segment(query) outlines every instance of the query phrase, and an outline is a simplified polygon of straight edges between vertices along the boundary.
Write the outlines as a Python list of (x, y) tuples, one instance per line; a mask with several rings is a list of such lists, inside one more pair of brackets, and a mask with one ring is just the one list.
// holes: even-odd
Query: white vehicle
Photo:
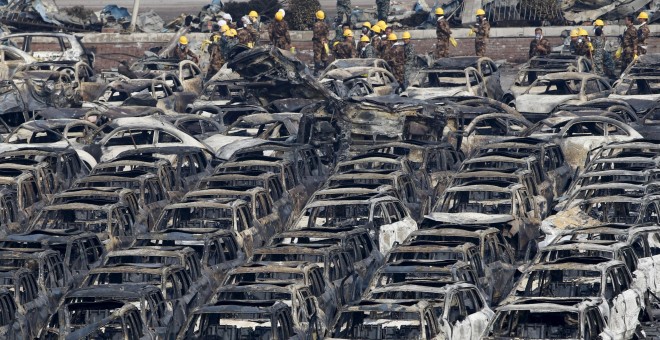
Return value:
[(376, 242), (382, 254), (386, 254), (396, 242), (402, 243), (410, 233), (418, 229), (417, 224), (401, 201), (395, 197), (383, 195), (377, 195), (368, 199), (351, 197), (335, 200), (320, 200), (310, 203), (304, 208), (303, 212), (293, 227), (294, 229), (315, 228), (336, 228), (366, 226), (375, 237)]
[(401, 94), (403, 96), (418, 99), (428, 99), (436, 97), (457, 96), (470, 96), (487, 97), (487, 92), (485, 82), (478, 70), (472, 67), (463, 69), (451, 70), (438, 70), (428, 69), (419, 71), (414, 77), (406, 91)]

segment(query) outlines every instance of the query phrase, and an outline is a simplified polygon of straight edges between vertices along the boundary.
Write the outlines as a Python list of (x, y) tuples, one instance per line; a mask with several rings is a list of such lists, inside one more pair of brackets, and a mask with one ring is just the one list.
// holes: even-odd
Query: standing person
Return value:
[(173, 49), (170, 57), (181, 61), (186, 60), (191, 60), (196, 63), (198, 63), (199, 59), (196, 54), (193, 53), (189, 48), (188, 44), (189, 42), (186, 36), (181, 36), (177, 44), (176, 48)]
[(476, 34), (475, 41), (475, 51), (476, 55), (481, 57), (485, 56), (486, 49), (488, 41), (490, 30), (490, 26), (488, 22), (485, 17), (486, 12), (482, 9), (478, 9), (476, 12), (476, 22), (474, 27), (472, 27), (472, 32)]
[(261, 24), (259, 20), (259, 16), (257, 12), (253, 10), (251, 10), (248, 15), (252, 23), (250, 32), (253, 36), (253, 40), (255, 44), (255, 46), (259, 46), (260, 40)]
[(313, 37), (314, 69), (315, 74), (318, 74), (318, 71), (327, 66), (328, 56), (326, 49), (328, 45), (328, 39), (329, 29), (328, 25), (324, 22), (325, 14), (321, 9), (315, 13), (316, 21), (313, 26)]
[(337, 0), (336, 2), (337, 14), (338, 17), (340, 22), (344, 22), (344, 16), (346, 16), (346, 20), (345, 22), (349, 23), (349, 27), (350, 26), (351, 18), (351, 1), (349, 0)]
[(578, 28), (578, 33), (579, 35), (576, 50), (576, 54), (580, 56), (584, 56), (588, 58), (592, 58), (592, 50), (593, 48), (590, 39), (588, 35), (588, 31), (582, 28)]
[(393, 33), (388, 36), (387, 43), (388, 47), (385, 54), (384, 59), (390, 66), (393, 74), (400, 86), (400, 87), (404, 87), (405, 78), (404, 74), (405, 56), (405, 50), (402, 42), (397, 42), (397, 36)]
[(211, 43), (208, 49), (209, 55), (209, 66), (207, 71), (206, 80), (207, 80), (214, 76), (222, 67), (225, 63), (225, 59), (223, 53), (221, 45), (222, 37), (220, 33), (215, 32), (211, 39)]
[(371, 23), (367, 21), (368, 22), (364, 22), (361, 29), (361, 37), (367, 35), (365, 36), (369, 36), (369, 35), (371, 31)]
[(381, 29), (379, 25), (373, 25), (371, 30), (374, 34), (371, 40), (371, 45), (373, 52), (373, 58), (383, 58), (380, 54), (380, 46), (384, 43), (382, 40), (381, 33)]
[(441, 7), (437, 7), (435, 11), (436, 17), (436, 38), (437, 38), (435, 51), (434, 56), (437, 59), (442, 58), (446, 58), (449, 56), (448, 49), (450, 41), (451, 33), (452, 33), (448, 23), (444, 16), (444, 11)]
[(353, 40), (353, 32), (350, 30), (346, 30), (343, 35), (344, 37), (344, 41), (334, 46), (335, 58), (338, 59), (347, 59), (356, 57), (356, 51), (355, 46)]
[(414, 67), (416, 58), (414, 46), (411, 42), (411, 35), (408, 31), (402, 33), (402, 38), (404, 46), (405, 63), (404, 64), (404, 78), (403, 89), (407, 88), (410, 82), (410, 79), (412, 75), (412, 71)]
[(237, 30), (237, 35), (238, 43), (246, 46), (250, 48), (254, 46), (253, 36), (247, 28), (251, 26), (251, 22), (248, 16), (241, 17), (242, 28)]
[(638, 44), (637, 55), (643, 55), (647, 53), (647, 40), (650, 34), (650, 30), (647, 23), (649, 18), (648, 14), (645, 12), (640, 12), (637, 18), (641, 23), (638, 29)]
[(624, 33), (623, 37), (622, 48), (622, 52), (621, 73), (623, 73), (631, 62), (637, 57), (638, 43), (638, 34), (636, 29), (633, 23), (633, 16), (629, 15), (625, 18), (625, 23), (627, 27)]
[(371, 44), (369, 37), (365, 35), (364, 35), (360, 38), (360, 42), (358, 45), (357, 53), (358, 51), (358, 57), (363, 59), (370, 58), (374, 58), (374, 50), (372, 45)]
[[(388, 26), (383, 22), (381, 26), (382, 36), (381, 34), (381, 39), (385, 41), (389, 41), (390, 34), (393, 34), (392, 29), (390, 26)], [(379, 53), (382, 58), (387, 52), (392, 43), (387, 43), (385, 44), (380, 44), (379, 49)]]
[(379, 21), (387, 21), (390, 9), (390, 0), (376, 0), (377, 12), (377, 17)]
[(603, 28), (598, 26), (595, 30), (595, 36), (592, 43), (594, 49), (593, 54), (593, 61), (594, 71), (600, 76), (611, 78), (614, 78), (614, 63), (610, 52), (605, 49), (607, 43), (607, 39), (603, 33)]
[(530, 59), (535, 56), (544, 56), (549, 55), (552, 49), (549, 42), (543, 35), (542, 29), (540, 27), (535, 29), (535, 38), (530, 42), (529, 57)]
[(276, 47), (282, 49), (289, 49), (290, 47), (291, 41), (288, 29), (288, 25), (285, 20), (283, 22), (284, 14), (282, 11), (278, 11), (275, 15), (275, 21), (271, 25), (270, 32), (270, 36), (271, 44)]

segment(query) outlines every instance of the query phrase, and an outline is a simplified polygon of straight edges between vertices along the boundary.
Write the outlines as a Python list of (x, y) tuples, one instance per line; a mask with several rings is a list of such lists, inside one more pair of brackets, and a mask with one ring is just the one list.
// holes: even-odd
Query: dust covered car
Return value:
[(385, 69), (373, 67), (351, 67), (347, 68), (341, 68), (328, 71), (319, 79), (322, 84), (336, 94), (341, 98), (372, 96), (382, 96), (395, 94), (400, 86), (391, 72)]
[(548, 117), (559, 105), (566, 104), (579, 104), (595, 99), (608, 97), (612, 91), (612, 89), (607, 80), (594, 74), (590, 74), (571, 72), (561, 72), (542, 76), (535, 81), (520, 95), (513, 101), (512, 105), (528, 119), (534, 123)]
[(435, 97), (448, 96), (472, 96), (487, 97), (487, 91), (486, 84), (478, 70), (472, 67), (468, 67), (464, 69), (445, 69), (441, 70), (425, 69), (418, 72), (412, 79), (408, 88), (400, 95), (407, 97), (424, 100)]
[(460, 145), (462, 151), (465, 155), (469, 155), (473, 152), (481, 147), (512, 137), (517, 137), (522, 136), (525, 130), (532, 126), (532, 123), (522, 116), (518, 117), (513, 116), (507, 113), (500, 113), (498, 114), (487, 114), (476, 117), (470, 123), (464, 130)]
[(203, 80), (202, 72), (197, 64), (191, 61), (187, 60), (180, 61), (176, 60), (156, 58), (145, 58), (135, 62), (130, 66), (130, 70), (135, 73), (138, 77), (143, 77), (147, 74), (151, 74), (162, 75), (168, 73), (173, 73), (181, 84), (167, 83), (172, 87), (174, 85), (181, 86), (183, 91), (192, 92), (196, 94), (200, 94), (202, 90)]

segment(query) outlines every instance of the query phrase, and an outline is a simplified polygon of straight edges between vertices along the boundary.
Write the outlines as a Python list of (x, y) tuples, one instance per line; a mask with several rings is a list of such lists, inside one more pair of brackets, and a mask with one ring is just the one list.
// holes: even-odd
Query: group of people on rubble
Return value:
[[(614, 58), (621, 58), (621, 73), (623, 73), (630, 63), (639, 56), (647, 53), (647, 40), (650, 34), (650, 30), (647, 23), (649, 18), (647, 12), (642, 12), (636, 17), (640, 24), (639, 29), (634, 26), (635, 17), (630, 15), (625, 18), (626, 29), (622, 37), (620, 37), (620, 48), (612, 55), (612, 51), (608, 49), (608, 40), (604, 33), (605, 22), (599, 18), (593, 22), (594, 37), (590, 37), (589, 32), (585, 29), (581, 28), (573, 29), (570, 33), (570, 37), (569, 52), (574, 55), (583, 56), (591, 60), (596, 74), (605, 77), (612, 78), (616, 78)], [(544, 36), (541, 28), (536, 28), (535, 33), (535, 38), (530, 42), (529, 57), (549, 55), (552, 51), (550, 44)]]

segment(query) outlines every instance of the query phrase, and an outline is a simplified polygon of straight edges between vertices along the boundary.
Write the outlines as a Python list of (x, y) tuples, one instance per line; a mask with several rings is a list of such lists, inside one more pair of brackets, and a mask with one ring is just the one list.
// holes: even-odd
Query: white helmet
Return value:
[(224, 13), (222, 17), (228, 22), (232, 22), (232, 18), (230, 14), (228, 13)]

